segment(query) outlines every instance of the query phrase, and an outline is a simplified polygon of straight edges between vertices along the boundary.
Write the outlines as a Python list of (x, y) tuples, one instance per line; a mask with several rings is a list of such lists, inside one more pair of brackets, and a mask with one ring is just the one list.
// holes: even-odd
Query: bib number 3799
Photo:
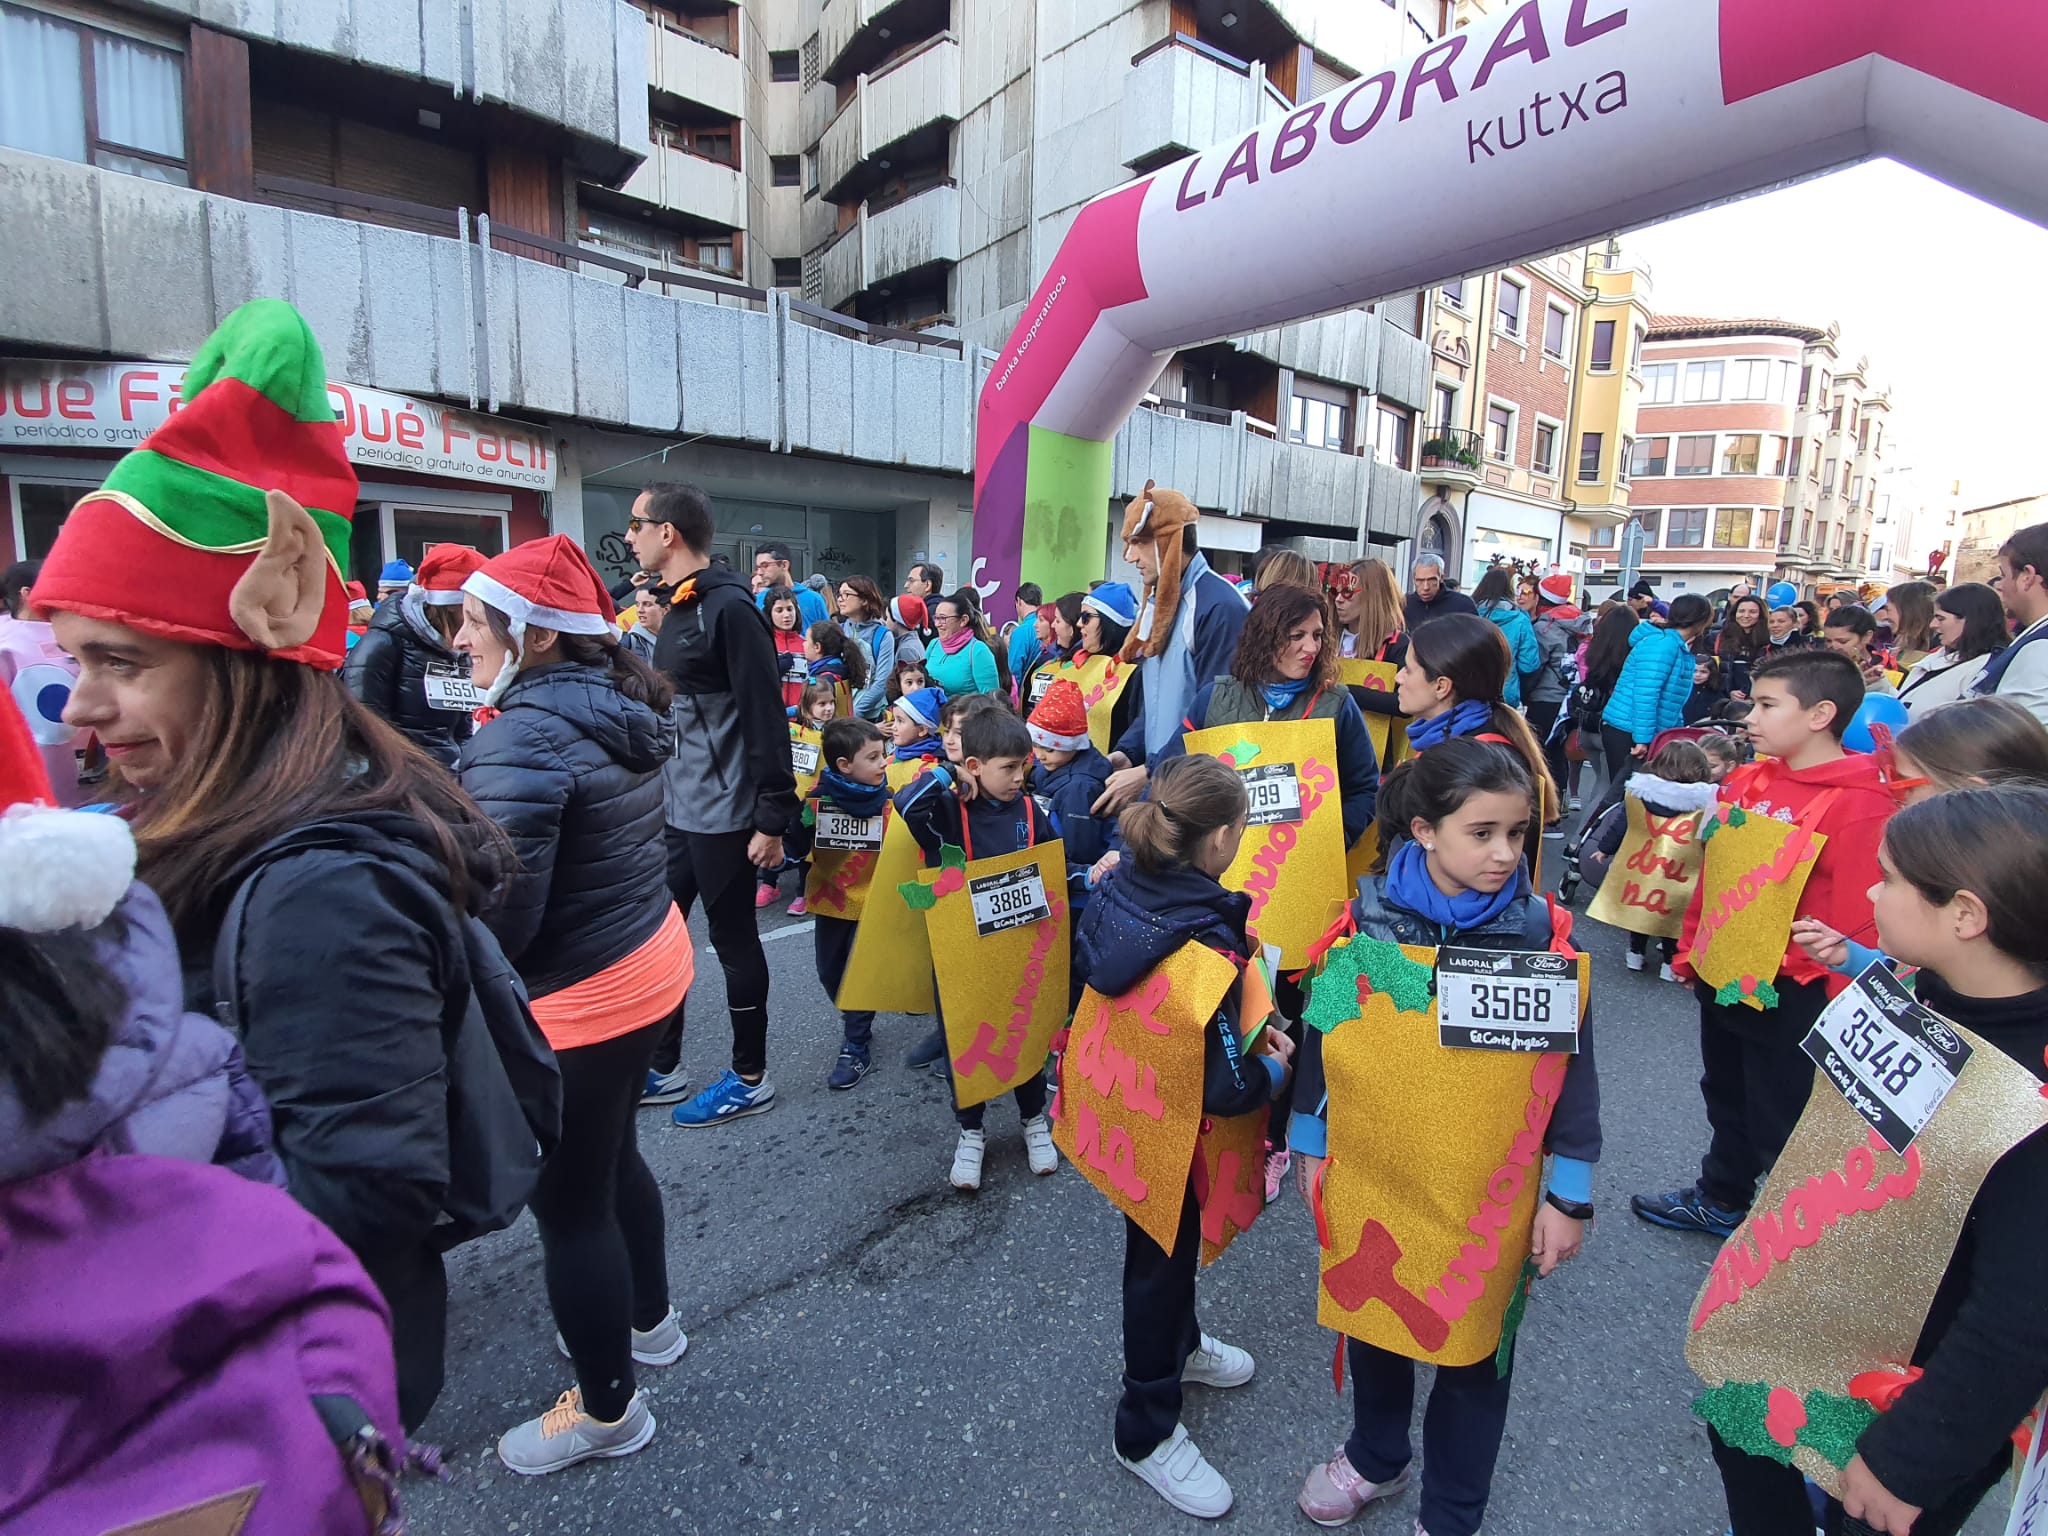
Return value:
[(1247, 825), (1261, 826), (1301, 822), (1303, 818), (1299, 782), (1295, 766), (1288, 763), (1262, 765), (1240, 770), (1249, 803)]

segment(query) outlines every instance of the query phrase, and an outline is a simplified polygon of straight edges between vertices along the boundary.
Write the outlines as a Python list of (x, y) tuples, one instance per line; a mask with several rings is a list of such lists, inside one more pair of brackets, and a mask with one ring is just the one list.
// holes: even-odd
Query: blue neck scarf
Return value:
[(1419, 843), (1404, 841), (1393, 854), (1386, 879), (1386, 896), (1391, 903), (1433, 922), (1450, 937), (1482, 927), (1504, 914), (1524, 893), (1524, 876), (1520, 871), (1495, 894), (1466, 890), (1455, 896), (1445, 896), (1429, 875), (1425, 851)]
[(864, 818), (879, 814), (888, 802), (889, 792), (886, 782), (879, 785), (866, 785), (848, 779), (829, 766), (821, 772), (818, 785), (819, 793), (841, 811)]
[(1269, 709), (1278, 712), (1291, 707), (1308, 689), (1311, 678), (1278, 682), (1261, 685), (1260, 692)]
[(933, 735), (907, 745), (899, 745), (894, 749), (893, 756), (896, 761), (913, 761), (925, 758), (944, 760), (944, 747), (940, 737)]
[(812, 680), (829, 679), (835, 682), (843, 682), (847, 676), (842, 658), (827, 656), (807, 663), (808, 676)]
[(1413, 750), (1419, 752), (1434, 746), (1453, 736), (1468, 736), (1483, 730), (1492, 720), (1492, 704), (1477, 700), (1463, 700), (1446, 713), (1433, 717), (1412, 719), (1407, 726), (1407, 738)]

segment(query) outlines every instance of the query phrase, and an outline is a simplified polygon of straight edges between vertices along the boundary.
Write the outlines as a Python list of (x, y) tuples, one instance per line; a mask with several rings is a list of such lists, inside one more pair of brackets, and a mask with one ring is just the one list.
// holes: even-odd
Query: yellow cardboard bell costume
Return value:
[[(1705, 845), (1699, 882), (1705, 899), (1691, 950), (1682, 957), (1700, 979), (1716, 989), (1716, 1002), (1738, 1002), (1760, 1011), (1776, 1004), (1775, 983), (1801, 896), (1827, 838), (1798, 826), (1730, 804), (1701, 820), (1697, 836)], [(1818, 824), (1835, 791), (1824, 791), (1809, 809), (1806, 819)]]
[(1039, 675), (1048, 687), (1052, 680), (1064, 679), (1073, 682), (1081, 692), (1091, 744), (1106, 756), (1112, 747), (1111, 728), (1113, 712), (1126, 687), (1138, 673), (1138, 666), (1117, 656), (1087, 655), (1078, 660), (1064, 659)]
[(1653, 811), (1632, 789), (1625, 797), (1627, 823), (1622, 840), (1587, 914), (1595, 920), (1629, 931), (1654, 937), (1679, 938), (1686, 909), (1698, 885), (1706, 847), (1698, 838), (1699, 827), (1712, 810), (1712, 787), (1687, 785), (1682, 789), (1705, 792), (1706, 805)]
[[(900, 816), (889, 814), (868, 885), (868, 891), (835, 1006), (843, 1010), (868, 1010), (917, 1014), (934, 1012), (936, 1004), (931, 952), (923, 912), (911, 909), (900, 888), (916, 881), (923, 866), (919, 846)], [(930, 764), (920, 761), (890, 763), (887, 784), (893, 796)]]

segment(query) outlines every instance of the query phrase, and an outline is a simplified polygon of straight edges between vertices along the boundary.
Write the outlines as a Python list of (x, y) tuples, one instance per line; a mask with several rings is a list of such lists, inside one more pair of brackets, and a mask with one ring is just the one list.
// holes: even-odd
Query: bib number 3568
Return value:
[(1577, 959), (1547, 951), (1505, 952), (1444, 947), (1437, 954), (1438, 1019), (1441, 1045), (1450, 1048), (1519, 1052), (1578, 1052), (1580, 997)]

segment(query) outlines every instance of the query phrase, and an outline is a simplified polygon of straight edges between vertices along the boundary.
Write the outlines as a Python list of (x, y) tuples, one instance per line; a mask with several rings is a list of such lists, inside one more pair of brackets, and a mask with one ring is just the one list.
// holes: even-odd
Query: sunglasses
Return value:
[(629, 516), (627, 523), (627, 532), (636, 533), (647, 527), (657, 525), (665, 520)]

